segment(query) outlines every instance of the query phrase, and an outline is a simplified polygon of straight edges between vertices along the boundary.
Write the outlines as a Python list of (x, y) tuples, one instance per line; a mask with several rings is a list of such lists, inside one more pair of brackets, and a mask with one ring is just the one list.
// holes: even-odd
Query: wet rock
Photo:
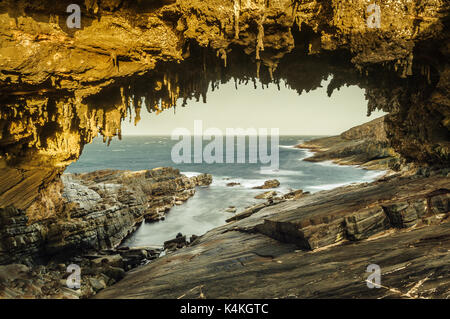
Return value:
[(192, 177), (191, 178), (197, 186), (209, 186), (212, 182), (212, 175), (210, 174), (200, 174), (200, 175)]
[[(438, 189), (449, 182), (445, 177), (420, 177), (413, 176), (394, 178), (369, 184), (343, 187), (333, 190), (320, 192), (271, 206), (267, 206), (248, 217), (212, 230), (199, 238), (194, 245), (167, 255), (130, 274), (119, 283), (100, 292), (95, 298), (132, 298), (136, 297), (199, 298), (200, 291), (191, 289), (202, 284), (202, 293), (208, 298), (275, 298), (295, 295), (302, 298), (447, 298), (450, 286), (450, 275), (448, 271), (450, 240), (450, 223), (442, 218), (438, 224), (430, 226), (418, 223), (416, 227), (406, 229), (391, 227), (388, 215), (383, 208), (389, 206), (397, 207), (396, 212), (402, 213), (406, 209), (399, 204), (406, 202), (413, 206), (427, 200), (430, 189)], [(367, 277), (366, 269), (369, 264), (379, 264), (382, 268), (382, 282), (385, 288), (368, 289), (364, 281)], [(169, 284), (162, 286), (158, 283), (162, 277)], [(183, 276), (184, 280), (175, 280)]]
[(275, 180), (271, 180), (265, 181), (263, 185), (262, 186), (258, 186), (252, 188), (254, 189), (266, 189), (275, 188), (279, 187), (280, 183), (278, 180), (274, 179)]
[(236, 182), (229, 182), (231, 183), (227, 183), (226, 186), (228, 187), (232, 187), (242, 185), (240, 183)]
[(237, 211), (236, 207), (232, 206), (229, 207), (224, 211), (230, 213), (235, 213)]
[(262, 204), (257, 204), (248, 208), (241, 212), (226, 220), (227, 223), (234, 221), (237, 221), (248, 217), (262, 209), (266, 207), (267, 205), (264, 203), (260, 203)]
[(253, 198), (257, 199), (271, 199), (277, 195), (277, 192), (275, 191), (269, 191), (258, 195)]
[(299, 189), (301, 190), (297, 190), (291, 191), (283, 195), (283, 198), (287, 200), (293, 200), (298, 199), (308, 194), (308, 192), (303, 192), (303, 190)]
[(174, 251), (175, 250), (183, 247), (187, 245), (186, 238), (186, 236), (181, 235), (181, 237), (180, 234), (175, 238), (164, 242), (164, 250)]

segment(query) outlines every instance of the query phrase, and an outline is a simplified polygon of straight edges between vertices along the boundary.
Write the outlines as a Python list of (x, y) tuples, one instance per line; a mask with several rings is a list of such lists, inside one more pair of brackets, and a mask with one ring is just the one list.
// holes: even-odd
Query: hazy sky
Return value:
[(340, 88), (340, 92), (336, 90), (330, 99), (326, 93), (326, 86), (328, 82), (323, 82), (322, 87), (312, 92), (304, 93), (300, 96), (293, 90), (286, 88), (282, 84), (280, 92), (274, 84), (263, 90), (260, 85), (255, 90), (252, 84), (246, 86), (242, 85), (236, 90), (233, 82), (229, 82), (213, 92), (209, 91), (206, 104), (193, 100), (188, 102), (186, 107), (181, 107), (181, 99), (174, 115), (174, 109), (167, 110), (157, 115), (153, 113), (149, 115), (144, 106), (141, 111), (141, 120), (136, 127), (127, 118), (122, 127), (122, 135), (170, 135), (175, 128), (183, 127), (193, 131), (194, 120), (203, 120), (203, 130), (211, 127), (220, 128), (224, 133), (226, 128), (268, 128), (279, 128), (281, 135), (336, 135), (354, 126), (367, 122), (385, 114), (381, 112), (374, 112), (371, 117), (367, 117), (367, 102), (364, 97), (364, 91), (356, 86)]

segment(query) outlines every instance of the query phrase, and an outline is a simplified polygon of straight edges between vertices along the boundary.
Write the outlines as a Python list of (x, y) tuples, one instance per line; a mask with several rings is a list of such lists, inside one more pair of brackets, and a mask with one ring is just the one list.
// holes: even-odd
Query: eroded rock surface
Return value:
[[(322, 192), (263, 208), (245, 218), (215, 229), (198, 238), (192, 246), (177, 251), (129, 273), (120, 283), (101, 292), (95, 298), (223, 298), (441, 298), (448, 298), (450, 293), (450, 206), (450, 193), (447, 173), (443, 172), (429, 176), (391, 177), (386, 180), (358, 186), (350, 186)], [(381, 289), (369, 289), (366, 282), (368, 274), (366, 270), (371, 263), (381, 266)]]
[(316, 153), (312, 156), (305, 159), (305, 161), (318, 162), (330, 160), (337, 164), (348, 165), (359, 165), (365, 168), (382, 170), (386, 169), (395, 170), (399, 170), (405, 166), (404, 160), (401, 157), (391, 146), (386, 134), (385, 123), (385, 117), (384, 116), (369, 122), (352, 128), (337, 136), (315, 139), (298, 145), (295, 147), (309, 149)]
[(205, 174), (189, 178), (181, 174), (178, 169), (168, 168), (157, 168), (157, 169), (134, 172), (130, 171), (119, 171), (107, 170), (81, 174), (67, 174), (62, 177), (64, 188), (62, 193), (63, 203), (63, 208), (57, 215), (38, 222), (30, 223), (25, 211), (10, 207), (1, 210), (0, 219), (1, 226), (0, 231), (0, 264), (19, 261), (30, 262), (33, 257), (53, 256), (60, 253), (71, 254), (88, 250), (98, 250), (114, 247), (135, 230), (142, 221), (152, 222), (160, 220), (178, 202), (184, 202), (195, 194), (195, 187), (209, 185), (212, 180), (211, 175)]

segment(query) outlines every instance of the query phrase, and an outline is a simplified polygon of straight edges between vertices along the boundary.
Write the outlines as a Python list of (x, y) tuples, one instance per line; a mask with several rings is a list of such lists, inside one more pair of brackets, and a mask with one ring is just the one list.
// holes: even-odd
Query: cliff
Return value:
[(318, 162), (330, 160), (337, 164), (346, 165), (359, 165), (367, 169), (390, 170), (400, 170), (404, 165), (403, 160), (400, 155), (393, 150), (386, 135), (384, 116), (366, 123), (352, 128), (337, 136), (316, 139), (302, 143), (296, 146), (298, 148), (310, 149), (316, 153), (312, 156), (304, 159), (305, 161)]
[(180, 204), (194, 195), (196, 186), (209, 185), (212, 181), (211, 175), (205, 174), (189, 178), (172, 168), (160, 168), (156, 169), (136, 172), (107, 170), (81, 174), (63, 174), (61, 193), (54, 197), (60, 198), (57, 208), (51, 213), (35, 203), (28, 212), (12, 207), (0, 208), (0, 265), (15, 262), (32, 264), (34, 260), (45, 260), (58, 255), (70, 256), (114, 247), (134, 231), (142, 221), (153, 222), (164, 218), (165, 214), (176, 204)]

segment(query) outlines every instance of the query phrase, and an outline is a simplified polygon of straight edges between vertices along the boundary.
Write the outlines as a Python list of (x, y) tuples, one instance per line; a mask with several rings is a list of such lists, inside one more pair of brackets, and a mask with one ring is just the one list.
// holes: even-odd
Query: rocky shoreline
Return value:
[(315, 139), (295, 146), (298, 148), (305, 149), (315, 152), (312, 156), (304, 159), (305, 161), (314, 162), (331, 161), (336, 164), (343, 165), (358, 165), (366, 169), (375, 170), (382, 170), (397, 171), (410, 168), (401, 157), (390, 145), (386, 135), (385, 120), (384, 116), (363, 124), (352, 128), (337, 136)]
[[(86, 298), (121, 279), (126, 271), (157, 258), (163, 249), (159, 247), (117, 247), (125, 238), (135, 231), (141, 222), (155, 222), (163, 219), (173, 205), (180, 205), (195, 194), (195, 187), (209, 185), (212, 181), (212, 175), (203, 174), (189, 178), (172, 168), (159, 168), (137, 172), (106, 170), (82, 174), (66, 174), (62, 176), (61, 209), (56, 217), (29, 224), (26, 212), (11, 208), (1, 209), (1, 236), (0, 264), (9, 264), (0, 268), (0, 298)], [(79, 291), (68, 289), (65, 280), (68, 275), (66, 267), (70, 264), (76, 264), (83, 268), (82, 281), (85, 285)], [(50, 291), (44, 287), (53, 287)]]
[[(444, 298), (450, 297), (450, 253), (450, 209), (449, 170), (430, 170), (408, 175), (398, 174), (369, 183), (338, 188), (309, 195), (302, 195), (270, 205), (264, 205), (238, 218), (230, 219), (228, 224), (210, 231), (200, 237), (190, 246), (173, 252), (127, 274), (121, 282), (100, 292), (94, 298)], [(378, 264), (382, 270), (382, 289), (369, 289), (366, 284), (367, 277), (366, 268), (371, 264)]]

